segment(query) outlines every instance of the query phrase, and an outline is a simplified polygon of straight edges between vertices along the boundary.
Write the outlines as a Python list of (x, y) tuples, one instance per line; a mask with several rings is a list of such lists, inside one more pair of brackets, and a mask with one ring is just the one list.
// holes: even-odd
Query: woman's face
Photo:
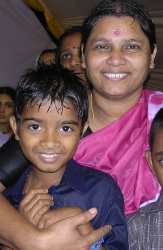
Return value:
[(139, 23), (132, 18), (123, 16), (121, 17), (108, 16), (100, 19), (96, 24), (91, 33), (86, 45), (84, 59), (84, 66), (86, 69), (88, 77), (94, 88), (95, 94), (104, 97), (114, 99), (122, 99), (136, 95), (140, 95), (144, 82), (149, 72), (149, 69), (153, 67), (154, 53), (151, 56), (151, 52), (149, 42), (147, 38), (141, 29)]
[(64, 38), (62, 43), (60, 55), (60, 62), (63, 66), (63, 67), (68, 69), (69, 70), (70, 70), (77, 75), (82, 79), (85, 80), (85, 71), (81, 66), (80, 50), (81, 38), (81, 33), (77, 32), (77, 33), (72, 34)]

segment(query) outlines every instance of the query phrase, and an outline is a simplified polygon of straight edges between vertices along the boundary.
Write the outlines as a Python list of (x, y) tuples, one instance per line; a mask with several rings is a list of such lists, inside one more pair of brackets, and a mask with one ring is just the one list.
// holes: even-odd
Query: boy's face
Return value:
[[(47, 173), (53, 173), (51, 176), (55, 177), (54, 184), (56, 180), (60, 181), (64, 172), (66, 164), (72, 157), (80, 138), (81, 130), (81, 124), (79, 120), (76, 112), (71, 102), (68, 101), (64, 102), (63, 110), (59, 109), (61, 104), (57, 102), (51, 104), (48, 100), (48, 102), (43, 102), (40, 108), (38, 104), (27, 106), (25, 107), (21, 117), (20, 123), (17, 125), (13, 117), (11, 120), (11, 124), (17, 139), (19, 140), (21, 147), (25, 155), (29, 161), (31, 161), (34, 166), (34, 171), (39, 175)], [(59, 112), (56, 112), (58, 108)]]
[(151, 151), (149, 158), (150, 156), (151, 167), (159, 182), (162, 187), (163, 187), (163, 128), (159, 128), (161, 129), (157, 129), (155, 136), (152, 152)]

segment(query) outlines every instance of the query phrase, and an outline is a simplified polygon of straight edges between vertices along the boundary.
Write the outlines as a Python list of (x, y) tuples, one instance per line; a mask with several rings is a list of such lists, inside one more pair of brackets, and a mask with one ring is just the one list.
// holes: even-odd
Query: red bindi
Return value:
[(119, 36), (121, 34), (121, 30), (118, 28), (114, 30), (113, 29), (113, 33), (115, 36)]

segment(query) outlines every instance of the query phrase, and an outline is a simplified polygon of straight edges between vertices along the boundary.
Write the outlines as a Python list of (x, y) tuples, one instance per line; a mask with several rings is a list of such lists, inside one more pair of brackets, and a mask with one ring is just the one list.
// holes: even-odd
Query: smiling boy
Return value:
[(110, 176), (98, 171), (80, 165), (72, 159), (81, 135), (85, 123), (88, 115), (88, 107), (87, 90), (80, 82), (79, 78), (68, 71), (58, 66), (48, 67), (44, 67), (29, 71), (23, 76), (17, 88), (16, 97), (16, 108), (15, 115), (11, 119), (11, 125), (15, 134), (16, 138), (19, 142), (24, 154), (31, 164), (24, 174), (20, 177), (17, 183), (6, 191), (6, 195), (9, 199), (35, 225), (42, 227), (46, 224), (41, 219), (52, 209), (78, 207), (83, 210), (93, 207), (98, 208), (98, 216), (91, 222), (94, 228), (108, 224), (112, 224), (112, 229), (110, 233), (105, 236), (103, 245), (104, 249), (128, 249), (126, 224), (123, 210), (124, 208), (123, 198), (119, 188)]

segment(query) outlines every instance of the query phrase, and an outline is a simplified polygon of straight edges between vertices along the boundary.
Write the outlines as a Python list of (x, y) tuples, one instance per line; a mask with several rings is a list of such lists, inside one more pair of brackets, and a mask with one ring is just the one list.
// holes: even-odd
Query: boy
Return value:
[[(49, 67), (45, 66), (28, 72), (23, 76), (17, 88), (16, 95), (16, 107), (15, 116), (10, 119), (13, 130), (27, 159), (31, 162), (31, 165), (21, 177), (18, 182), (5, 192), (7, 197), (16, 207), (20, 207), (20, 211), (35, 225), (41, 228), (49, 225), (46, 219), (48, 216), (49, 222), (55, 220), (55, 210), (49, 212), (49, 207), (54, 209), (66, 207), (70, 208), (75, 207), (85, 210), (91, 207), (96, 207), (98, 210), (98, 216), (92, 221), (92, 225), (97, 228), (106, 224), (112, 224), (112, 231), (105, 237), (103, 245), (104, 249), (128, 249), (127, 232), (125, 218), (123, 210), (124, 206), (121, 192), (111, 177), (100, 172), (77, 164), (72, 158), (80, 138), (85, 123), (87, 119), (88, 109), (87, 90), (80, 82), (79, 78), (68, 71), (58, 66)], [(50, 196), (47, 193), (47, 189)]]
[[(129, 249), (134, 250), (149, 250), (153, 249), (155, 250), (159, 250), (163, 249), (163, 192), (161, 191), (160, 195), (157, 201), (147, 205), (140, 209), (138, 213), (132, 215), (128, 220), (129, 242)], [(163, 187), (163, 109), (162, 107), (156, 115), (152, 123), (150, 133), (150, 141), (149, 139), (150, 150), (147, 154), (147, 159), (150, 165), (152, 171), (160, 183), (161, 187)]]

